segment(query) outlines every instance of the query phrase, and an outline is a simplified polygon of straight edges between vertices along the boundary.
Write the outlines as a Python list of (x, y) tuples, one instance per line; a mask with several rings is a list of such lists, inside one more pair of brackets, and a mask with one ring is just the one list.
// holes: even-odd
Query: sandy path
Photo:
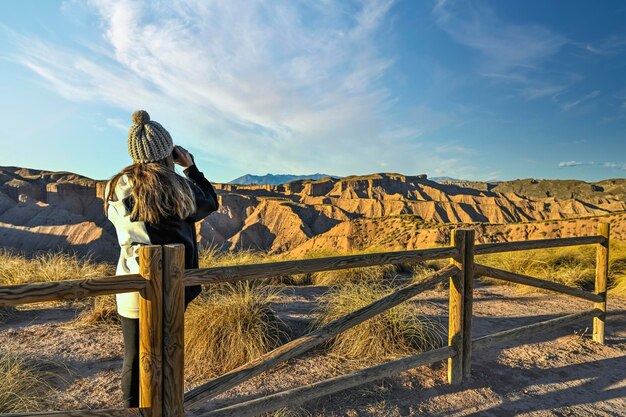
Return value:
[[(473, 377), (459, 388), (445, 384), (445, 369), (443, 363), (420, 368), (364, 388), (351, 390), (305, 406), (301, 413), (305, 416), (395, 416), (416, 415), (439, 416), (504, 416), (513, 415), (536, 416), (626, 416), (626, 300), (610, 299), (606, 347), (590, 341), (590, 327), (572, 326), (475, 353), (473, 364)], [(58, 364), (57, 369), (65, 380), (51, 396), (55, 409), (120, 406), (119, 371), (121, 366), (122, 344), (119, 328), (100, 331), (76, 330), (66, 325), (76, 315), (76, 308), (64, 307), (18, 311), (10, 321), (0, 326), (0, 345), (4, 351), (16, 351)], [(514, 288), (503, 286), (480, 286), (475, 290), (475, 337), (590, 308), (589, 302), (548, 294), (525, 294)], [(239, 386), (212, 402), (210, 406), (225, 405), (264, 393), (292, 387), (348, 372), (358, 366), (313, 352)], [(317, 297), (325, 291), (321, 287), (287, 287), (274, 307), (290, 326), (296, 336), (304, 332), (315, 314)], [(446, 323), (447, 295), (445, 291), (430, 291), (420, 295), (416, 302), (423, 302), (424, 311)], [(188, 389), (194, 385), (190, 379)]]

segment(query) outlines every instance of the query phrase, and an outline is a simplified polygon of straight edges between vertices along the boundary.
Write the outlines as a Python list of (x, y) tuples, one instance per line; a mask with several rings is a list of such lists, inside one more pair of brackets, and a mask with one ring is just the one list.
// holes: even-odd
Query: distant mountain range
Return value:
[(440, 183), (445, 181), (452, 182), (461, 182), (462, 180), (457, 179), (450, 177), (445, 176), (442, 176), (438, 177), (430, 177), (429, 179), (432, 181)]
[(308, 179), (315, 180), (328, 177), (339, 178), (339, 177), (326, 174), (321, 174), (319, 173), (307, 175), (279, 174), (273, 174), (269, 173), (263, 176), (248, 174), (237, 178), (229, 182), (229, 184), (254, 185), (262, 184), (277, 185), (286, 183), (297, 180), (304, 180)]
[[(269, 173), (262, 176), (258, 175), (248, 174), (237, 178), (227, 183), (229, 184), (252, 185), (266, 184), (269, 185), (278, 185), (297, 180), (307, 180), (305, 179), (316, 180), (329, 177), (338, 179), (342, 177), (319, 173), (308, 175), (278, 174)], [(452, 182), (461, 181), (457, 179), (445, 176), (437, 177), (428, 178), (432, 181), (438, 182), (440, 183), (446, 181)]]

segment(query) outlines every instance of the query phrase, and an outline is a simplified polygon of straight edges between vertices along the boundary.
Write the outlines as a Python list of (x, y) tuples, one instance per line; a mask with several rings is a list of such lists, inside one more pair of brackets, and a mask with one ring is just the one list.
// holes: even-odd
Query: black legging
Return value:
[(121, 321), (124, 344), (124, 356), (121, 380), (121, 385), (123, 396), (123, 406), (127, 408), (135, 407), (139, 407), (139, 319), (134, 319), (121, 316)]
[[(139, 407), (139, 319), (134, 319), (120, 316), (124, 343), (124, 357), (122, 370), (121, 383), (123, 398), (123, 406), (127, 408)], [(199, 294), (201, 287), (198, 286), (185, 287), (185, 309), (192, 300)]]

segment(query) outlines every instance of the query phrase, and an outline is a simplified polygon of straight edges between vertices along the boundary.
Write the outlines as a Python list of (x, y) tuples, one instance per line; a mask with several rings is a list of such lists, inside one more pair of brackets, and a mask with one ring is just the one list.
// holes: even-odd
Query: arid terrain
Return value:
[[(590, 324), (571, 326), (475, 353), (472, 379), (458, 388), (446, 384), (444, 362), (420, 368), (380, 382), (314, 402), (275, 416), (418, 416), (510, 416), (622, 416), (626, 409), (626, 301), (613, 298), (609, 301), (610, 316), (607, 320), (607, 344), (601, 347), (590, 339)], [(118, 407), (121, 401), (119, 386), (122, 354), (121, 330), (117, 327), (102, 329), (77, 328), (71, 324), (77, 313), (77, 307), (24, 308), (0, 328), (0, 346), (5, 350), (33, 355), (49, 365), (60, 378), (49, 396), (51, 409), (64, 409)], [(476, 336), (536, 322), (588, 308), (589, 303), (562, 296), (522, 293), (514, 287), (480, 285), (476, 291), (474, 327)], [(258, 377), (232, 390), (207, 406), (212, 407), (274, 391), (317, 381), (369, 365), (338, 359), (318, 350)], [(327, 289), (323, 287), (286, 287), (274, 304), (275, 309), (297, 335), (302, 334), (316, 314), (317, 298)], [(447, 291), (434, 289), (421, 295), (415, 300), (423, 311), (445, 323), (447, 311)], [(188, 378), (187, 389), (194, 386), (193, 378)]]
[[(624, 239), (626, 202), (626, 178), (590, 183), (579, 181), (526, 179), (499, 183), (455, 183), (441, 184), (427, 179), (425, 175), (374, 174), (367, 176), (302, 180), (279, 185), (251, 185), (215, 184), (221, 203), (220, 209), (198, 225), (200, 243), (231, 250), (248, 249), (275, 252), (289, 252), (296, 256), (313, 251), (347, 251), (377, 248), (382, 250), (407, 249), (440, 245), (448, 241), (451, 228), (462, 226), (476, 228), (478, 241), (489, 242), (583, 235), (593, 233), (598, 217), (613, 224), (612, 237)], [(65, 172), (53, 172), (0, 166), (0, 239), (3, 247), (29, 252), (40, 250), (61, 249), (110, 261), (117, 257), (115, 231), (103, 215), (102, 202), (105, 183)]]

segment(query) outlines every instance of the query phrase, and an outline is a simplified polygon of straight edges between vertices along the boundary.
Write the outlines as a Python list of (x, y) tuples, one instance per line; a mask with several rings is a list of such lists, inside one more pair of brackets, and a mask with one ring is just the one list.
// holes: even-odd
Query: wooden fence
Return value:
[[(396, 252), (343, 256), (259, 264), (184, 270), (184, 249), (182, 245), (148, 246), (140, 248), (140, 274), (0, 287), (0, 307), (36, 302), (71, 299), (136, 291), (140, 292), (140, 409), (83, 410), (38, 413), (4, 414), (0, 416), (123, 416), (180, 417), (184, 415), (201, 417), (254, 416), (288, 406), (292, 406), (393, 375), (425, 364), (447, 360), (448, 383), (458, 384), (471, 375), (472, 352), (501, 342), (593, 318), (593, 340), (604, 344), (609, 245), (609, 224), (599, 223), (597, 235), (593, 236), (474, 245), (474, 230), (454, 230), (450, 247)], [(389, 264), (411, 263), (450, 258), (450, 264), (417, 283), (408, 284), (387, 296), (285, 344), (240, 367), (214, 379), (186, 393), (183, 387), (184, 356), (184, 286), (261, 279), (276, 276)], [(339, 334), (449, 279), (449, 321), (447, 346), (395, 360), (376, 366), (308, 385), (283, 391), (215, 410), (206, 410), (205, 404), (210, 399), (280, 364), (330, 340)], [(561, 293), (593, 302), (592, 309), (472, 339), (473, 284), (476, 276), (484, 276)], [(590, 244), (597, 244), (595, 291), (591, 292), (478, 264), (474, 260), (474, 255)]]

